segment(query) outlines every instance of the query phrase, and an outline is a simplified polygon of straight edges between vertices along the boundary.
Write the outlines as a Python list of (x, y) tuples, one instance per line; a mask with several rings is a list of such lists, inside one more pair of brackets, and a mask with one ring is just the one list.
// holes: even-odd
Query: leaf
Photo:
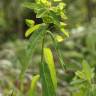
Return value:
[(39, 3), (39, 1), (36, 2), (38, 3), (34, 3), (30, 2), (32, 3), (27, 2), (23, 3), (22, 6), (35, 11), (35, 14), (36, 12), (37, 14), (40, 9), (44, 9), (44, 6), (43, 5)]
[(50, 71), (48, 65), (49, 64), (43, 63), (41, 64), (40, 65), (40, 76), (42, 85), (43, 95), (41, 96), (56, 96), (56, 88), (55, 90), (54, 86), (51, 76)]
[(60, 25), (59, 18), (59, 17), (54, 11), (50, 11), (49, 14), (50, 19), (51, 18), (53, 23), (58, 26)]
[(59, 3), (58, 8), (59, 6), (60, 10), (63, 10), (65, 6), (65, 3)]
[(44, 48), (44, 55), (45, 61), (48, 65), (48, 66), (52, 80), (54, 87), (57, 88), (57, 84), (56, 73), (54, 63), (53, 56), (51, 50), (48, 48)]
[(36, 17), (39, 18), (44, 17), (47, 13), (47, 11), (43, 8), (37, 12)]
[(62, 36), (58, 35), (56, 35), (55, 38), (57, 42), (62, 42), (64, 39)]
[(38, 43), (43, 37), (46, 30), (46, 25), (44, 25), (42, 24), (40, 28), (35, 32), (31, 35), (29, 42), (29, 46), (28, 44), (27, 49), (28, 55), (31, 55), (36, 46), (37, 44), (38, 46)]
[(22, 5), (22, 6), (33, 10), (36, 6), (36, 4), (31, 2), (30, 3), (28, 2), (24, 2)]
[(33, 32), (39, 29), (40, 28), (40, 24), (36, 25), (28, 29), (25, 34), (25, 37), (27, 37)]
[(64, 22), (60, 22), (61, 29), (62, 28), (64, 28), (66, 24)]
[(66, 15), (65, 15), (63, 11), (60, 12), (61, 17), (63, 20), (68, 19)]
[(65, 35), (65, 36), (69, 37), (69, 33), (64, 30), (64, 28), (61, 28), (61, 30)]
[(33, 20), (27, 19), (26, 20), (26, 24), (29, 26), (27, 27), (31, 27), (34, 26), (35, 22)]
[(36, 93), (35, 89), (36, 91), (36, 84), (40, 77), (40, 75), (35, 75), (37, 76), (34, 76), (32, 80), (30, 89), (28, 93), (28, 96), (36, 96), (35, 91)]
[(55, 38), (53, 36), (52, 39), (53, 37), (53, 42), (57, 55), (62, 68), (63, 68), (64, 72), (66, 68), (66, 64), (64, 62), (62, 53), (60, 52), (58, 43), (57, 43)]
[(86, 80), (84, 73), (80, 71), (78, 71), (75, 73), (78, 78), (79, 76), (79, 78), (84, 80), (85, 78)]
[(85, 78), (89, 81), (91, 81), (93, 74), (92, 76), (93, 73), (91, 69), (91, 68), (88, 63), (84, 60), (82, 64), (84, 75), (85, 73)]
[(59, 59), (59, 61), (61, 65), (64, 70), (66, 69), (66, 66), (63, 59), (63, 55), (61, 53), (59, 49), (58, 43), (57, 43), (55, 38), (53, 34), (49, 31), (48, 30), (49, 35), (50, 35), (54, 45), (54, 47), (56, 51), (57, 55)]
[(84, 60), (82, 64), (82, 70), (81, 71), (77, 71), (76, 74), (76, 76), (83, 80), (86, 80), (90, 82), (91, 80), (94, 76), (94, 71), (93, 73), (94, 69), (90, 67), (88, 63)]
[(85, 80), (77, 79), (75, 81), (74, 79), (71, 83), (71, 85), (76, 85), (81, 84), (85, 82)]

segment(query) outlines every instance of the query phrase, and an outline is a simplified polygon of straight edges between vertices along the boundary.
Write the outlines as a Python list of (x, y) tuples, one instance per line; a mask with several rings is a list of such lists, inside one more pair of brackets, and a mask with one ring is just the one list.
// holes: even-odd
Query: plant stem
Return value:
[[(41, 65), (43, 63), (44, 55), (43, 51), (44, 53), (44, 47), (46, 34), (47, 31), (44, 33), (42, 41), (42, 45), (41, 58)], [(48, 26), (46, 26), (46, 30), (47, 30)]]
[(42, 46), (41, 57), (41, 65), (43, 63), (44, 53), (43, 55), (44, 50), (44, 46), (45, 40), (45, 33), (42, 41)]

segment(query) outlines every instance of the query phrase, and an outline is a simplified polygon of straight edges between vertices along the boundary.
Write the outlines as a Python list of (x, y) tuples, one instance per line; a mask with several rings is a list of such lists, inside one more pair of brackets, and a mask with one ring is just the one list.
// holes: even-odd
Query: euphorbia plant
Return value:
[[(64, 69), (65, 65), (63, 61), (62, 57), (58, 49), (58, 42), (60, 42), (64, 39), (69, 36), (67, 32), (66, 32), (64, 28), (65, 24), (64, 21), (66, 18), (65, 13), (64, 15), (64, 10), (65, 4), (60, 0), (35, 0), (35, 2), (33, 3), (28, 3), (28, 2), (23, 4), (24, 7), (34, 10), (34, 11), (36, 14), (36, 18), (41, 18), (43, 22), (40, 24), (35, 24), (35, 21), (27, 19), (26, 18), (26, 22), (29, 27), (30, 28), (26, 31), (25, 35), (27, 38), (30, 34), (31, 35), (30, 37), (29, 44), (26, 49), (27, 49), (27, 52), (25, 52), (26, 56), (25, 60), (26, 58), (25, 62), (24, 59), (20, 61), (22, 62), (20, 63), (24, 63), (24, 68), (23, 66), (22, 71), (20, 77), (21, 78), (23, 78), (23, 75), (26, 70), (28, 67), (30, 63), (30, 59), (35, 48), (39, 41), (42, 41), (42, 45), (41, 60), (40, 65), (39, 63), (40, 74), (35, 76), (34, 77), (32, 80), (32, 87), (31, 85), (30, 89), (28, 93), (28, 96), (35, 96), (35, 91), (34, 91), (36, 84), (37, 80), (40, 78), (42, 86), (43, 94), (41, 95), (46, 96), (56, 96), (57, 82), (56, 76), (56, 72), (54, 62), (52, 53), (51, 49), (46, 46), (45, 48), (46, 40), (46, 39), (49, 35), (50, 36), (55, 48), (58, 55), (57, 55), (59, 59), (60, 63)], [(54, 31), (55, 30), (60, 32), (58, 34), (52, 31)], [(53, 26), (54, 28), (54, 30), (50, 30), (52, 29)], [(51, 27), (49, 26), (52, 25)]]

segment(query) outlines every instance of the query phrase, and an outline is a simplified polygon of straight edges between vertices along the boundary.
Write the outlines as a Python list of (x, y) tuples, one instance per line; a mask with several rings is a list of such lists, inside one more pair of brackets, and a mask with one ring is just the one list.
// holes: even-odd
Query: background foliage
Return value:
[[(58, 63), (59, 63), (58, 58), (56, 54), (53, 49), (54, 45), (48, 47), (51, 47), (53, 51), (54, 58), (55, 60), (58, 78), (58, 83), (59, 87), (57, 91), (58, 95), (59, 96), (72, 96), (70, 95), (77, 96), (82, 96), (84, 90), (84, 93), (86, 89), (88, 91), (92, 94), (88, 96), (91, 96), (95, 96), (96, 93), (94, 93), (96, 88), (95, 87), (95, 81), (96, 75), (95, 77), (96, 67), (96, 17), (96, 0), (63, 0), (66, 5), (65, 8), (65, 13), (68, 19), (67, 18), (64, 22), (68, 25), (65, 26), (70, 35), (70, 37), (59, 44), (60, 51), (62, 55), (67, 68), (67, 70), (65, 74), (62, 69)], [(18, 80), (18, 76), (24, 65), (21, 65), (19, 61), (18, 60), (17, 55), (21, 55), (24, 56), (24, 60), (26, 61), (26, 57), (24, 55), (26, 52), (26, 47), (28, 43), (27, 37), (26, 39), (24, 35), (27, 28), (28, 28), (26, 24), (25, 23), (25, 19), (32, 19), (38, 24), (42, 23), (42, 19), (36, 19), (36, 14), (30, 10), (28, 10), (21, 6), (21, 4), (28, 0), (0, 0), (0, 94), (4, 94), (4, 96), (9, 95), (12, 93), (14, 86), (15, 86), (17, 92), (19, 92), (15, 95), (18, 96), (22, 94), (19, 89), (21, 87), (19, 86), (21, 82)], [(30, 84), (33, 76), (38, 73), (38, 69), (37, 64), (39, 63), (41, 50), (40, 49), (40, 43), (38, 43), (38, 47), (32, 58), (32, 62), (25, 75), (25, 79), (23, 83), (24, 87), (24, 93), (26, 96), (29, 88), (30, 88)], [(86, 66), (90, 69), (88, 70), (93, 70), (91, 75), (94, 77), (89, 76), (92, 80), (91, 85), (93, 85), (88, 89), (83, 86), (81, 85), (85, 85), (87, 87), (86, 85), (90, 86), (90, 84), (82, 81), (83, 79), (80, 75), (78, 76), (78, 71), (81, 72), (84, 70), (82, 62), (84, 59), (87, 63)], [(37, 84), (37, 90), (40, 94), (41, 92), (41, 85), (39, 81)], [(74, 85), (74, 81), (76, 82), (78, 81), (78, 77), (83, 83), (77, 84)], [(48, 45), (52, 43), (48, 37), (48, 41), (46, 45)], [(83, 96), (87, 96), (90, 94), (86, 92), (87, 93)], [(32, 2), (35, 0), (30, 0), (28, 1)], [(80, 92), (76, 89), (80, 89), (81, 88)], [(93, 90), (91, 90), (91, 87), (92, 87)], [(75, 92), (74, 94), (71, 92)], [(51, 29), (54, 30), (54, 29), (55, 28)], [(72, 83), (73, 85), (70, 84)]]

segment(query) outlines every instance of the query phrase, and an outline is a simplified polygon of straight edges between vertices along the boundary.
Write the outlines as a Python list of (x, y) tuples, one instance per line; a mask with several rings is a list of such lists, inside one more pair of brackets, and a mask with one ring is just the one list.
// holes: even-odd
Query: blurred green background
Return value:
[[(74, 72), (81, 68), (81, 63), (84, 58), (92, 67), (96, 68), (96, 0), (63, 0), (66, 4), (65, 10), (66, 12), (65, 13), (68, 18), (69, 19), (65, 20), (66, 26), (66, 30), (70, 33), (70, 37), (63, 42), (60, 43), (60, 50), (63, 56), (65, 64), (66, 64), (67, 68), (67, 73), (65, 74), (62, 69), (59, 65), (54, 50), (54, 57), (56, 64), (58, 76), (58, 86), (59, 84), (58, 92), (58, 96), (71, 96), (69, 84), (72, 79), (74, 76)], [(40, 19), (36, 19), (35, 14), (33, 11), (22, 7), (22, 3), (26, 1), (30, 2), (34, 2), (34, 0), (0, 0), (0, 96), (10, 96), (7, 94), (10, 94), (14, 85), (19, 91), (19, 83), (18, 76), (23, 65), (20, 65), (19, 61), (18, 60), (17, 55), (24, 53), (23, 51), (26, 46), (28, 42), (28, 38), (25, 38), (24, 34), (27, 28), (27, 26), (25, 23), (25, 19), (32, 19), (37, 23), (39, 23), (43, 21)], [(32, 75), (38, 73), (38, 63), (40, 59), (40, 51), (39, 46), (38, 44), (37, 52), (35, 52), (33, 57), (32, 58), (33, 61), (26, 74), (24, 82), (25, 90), (25, 94), (28, 89), (30, 84), (30, 80), (32, 79)], [(42, 92), (41, 91), (41, 86), (38, 82), (38, 91)], [(21, 53), (17, 53), (17, 49), (22, 51)], [(50, 43), (50, 39), (49, 42), (47, 43)]]

